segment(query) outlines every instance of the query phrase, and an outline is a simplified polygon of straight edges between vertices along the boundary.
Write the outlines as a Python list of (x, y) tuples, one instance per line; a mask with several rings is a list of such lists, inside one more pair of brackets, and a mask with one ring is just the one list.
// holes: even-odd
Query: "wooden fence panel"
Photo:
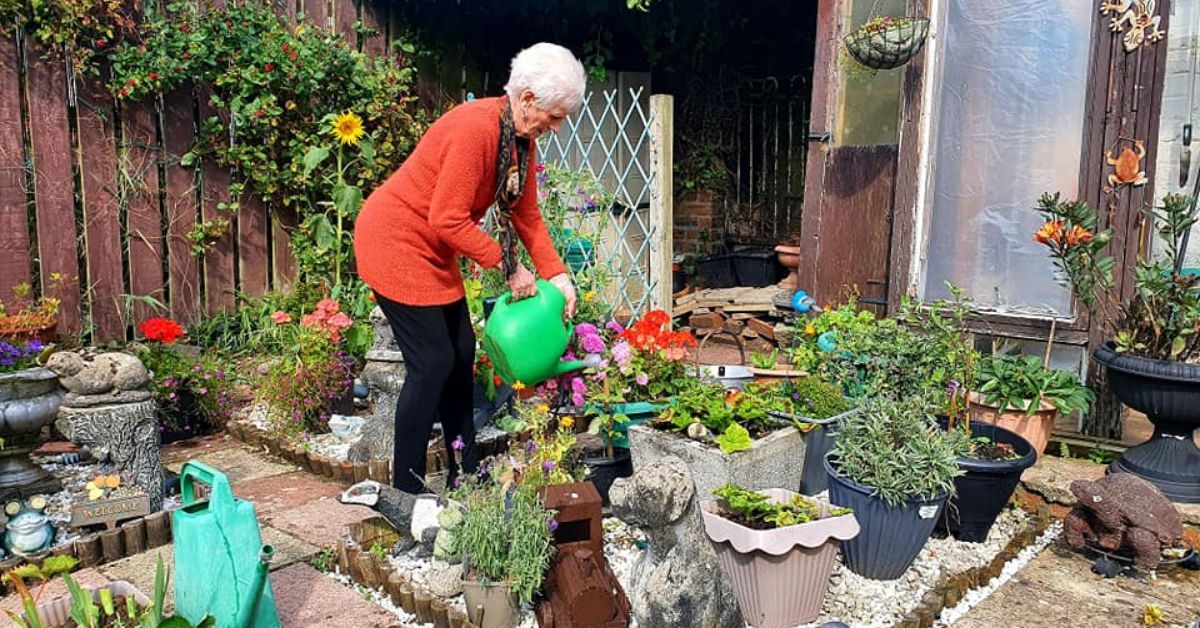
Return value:
[(268, 232), (270, 223), (266, 207), (255, 194), (244, 194), (239, 204), (238, 221), (238, 250), (240, 278), (239, 290), (248, 296), (262, 296), (268, 290), (270, 262), (268, 251)]
[(24, 139), (19, 84), (20, 78), (16, 42), (11, 36), (0, 37), (0, 85), (11, 86), (0, 90), (0, 301), (14, 305), (12, 289), (15, 284), (30, 281), (31, 257), (27, 212)]
[(319, 28), (328, 29), (329, 18), (330, 14), (327, 0), (303, 0), (303, 4), (304, 14), (309, 23)]
[[(205, 312), (210, 315), (231, 308), (234, 303), (235, 284), (234, 279), (235, 255), (234, 238), (236, 231), (231, 223), (229, 231), (212, 245), (203, 256), (202, 261), (205, 279), (204, 288)], [(212, 159), (205, 159), (201, 169), (201, 214), (204, 221), (212, 221), (237, 219), (230, 212), (220, 209), (220, 204), (229, 202), (231, 177), (228, 168), (222, 167)], [(217, 114), (208, 101), (208, 89), (203, 89), (200, 95), (200, 118), (202, 122)]]
[[(158, 162), (161, 156), (157, 136), (155, 107), (151, 101), (123, 104), (122, 112), (123, 134), (123, 159), (129, 178), (129, 189), (126, 197), (127, 209), (126, 225), (130, 294), (137, 296), (148, 296), (164, 302), (164, 285), (162, 221), (159, 191), (159, 179)], [(135, 301), (132, 311), (134, 325), (148, 318), (161, 314), (146, 304)]]
[(79, 168), (82, 180), (85, 254), (88, 271), (88, 294), (94, 327), (94, 340), (102, 342), (126, 337), (122, 302), (124, 289), (119, 212), (116, 178), (119, 171), (116, 150), (113, 100), (99, 80), (76, 76), (76, 84), (79, 88), (76, 106)]
[[(63, 61), (48, 57), (38, 46), (29, 46), (27, 59), (30, 125), (33, 159), (35, 200), (37, 207), (37, 233), (42, 287), (46, 293), (61, 299), (58, 326), (59, 331), (79, 330), (81, 325), (80, 268), (77, 245), (78, 234), (74, 208), (74, 182), (72, 170), (72, 145), (69, 128), (65, 65)], [(50, 280), (52, 274), (61, 274), (61, 280), (56, 287)]]
[(295, 212), (287, 209), (277, 209), (272, 212), (272, 285), (274, 290), (285, 291), (291, 287), (296, 276), (296, 262), (290, 246), (290, 233), (297, 228), (298, 222)]
[(359, 36), (359, 49), (374, 57), (382, 56), (387, 50), (386, 33), (389, 4), (384, 0), (360, 0), (359, 18), (367, 29), (375, 30), (375, 34), (365, 37)]
[(333, 32), (341, 34), (348, 45), (353, 48), (357, 49), (357, 36), (354, 25), (357, 20), (357, 0), (334, 0), (333, 19)]
[(199, 289), (200, 268), (196, 257), (191, 254), (187, 233), (196, 224), (198, 208), (194, 170), (180, 166), (179, 160), (188, 150), (195, 131), (192, 103), (192, 91), (189, 84), (163, 96), (164, 106), (163, 133), (166, 168), (166, 210), (168, 233), (166, 248), (170, 273), (170, 313), (177, 320), (187, 323), (195, 321), (201, 309)]

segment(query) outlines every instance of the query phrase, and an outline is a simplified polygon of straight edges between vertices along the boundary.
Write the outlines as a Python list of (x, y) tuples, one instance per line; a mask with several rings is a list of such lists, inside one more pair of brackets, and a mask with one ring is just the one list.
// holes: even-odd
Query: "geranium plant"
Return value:
[(769, 529), (796, 525), (824, 518), (842, 516), (853, 511), (849, 508), (834, 507), (823, 517), (820, 505), (807, 496), (796, 494), (789, 501), (774, 504), (767, 495), (732, 484), (728, 484), (713, 491), (714, 495), (720, 499), (718, 503), (722, 516), (753, 529)]
[(1134, 290), (1129, 300), (1119, 305), (1114, 322), (1112, 309), (1097, 301), (1095, 296), (1113, 285), (1114, 258), (1102, 254), (1102, 250), (1111, 237), (1111, 230), (1096, 231), (1099, 220), (1097, 211), (1085, 203), (1062, 201), (1059, 195), (1046, 194), (1039, 201), (1038, 210), (1047, 220), (1033, 238), (1047, 246), (1059, 272), (1058, 281), (1071, 289), (1076, 300), (1094, 313), (1098, 313), (1106, 324), (1115, 324), (1114, 346), (1118, 352), (1165, 361), (1195, 362), (1200, 360), (1200, 336), (1196, 334), (1200, 321), (1200, 276), (1181, 273), (1184, 238), (1196, 221), (1189, 197), (1174, 194), (1165, 196), (1160, 207), (1147, 211), (1164, 246), (1164, 255), (1157, 259), (1139, 259), (1133, 272)]
[(186, 336), (186, 328), (170, 318), (155, 317), (138, 324), (137, 328), (144, 340), (135, 349), (138, 357), (152, 374), (150, 389), (156, 403), (160, 431), (173, 430), (190, 430), (201, 426), (220, 427), (226, 422), (232, 410), (232, 382), (223, 358), (214, 350), (196, 352), (186, 351), (178, 346), (178, 341)]
[(259, 370), (263, 376), (258, 388), (258, 397), (267, 407), (276, 429), (293, 434), (305, 431), (325, 431), (331, 403), (344, 395), (351, 385), (353, 361), (340, 346), (342, 333), (352, 325), (352, 320), (342, 311), (336, 301), (325, 299), (317, 303), (315, 310), (302, 316), (298, 325), (286, 312), (276, 312), (275, 321), (278, 326), (278, 356), (264, 363)]

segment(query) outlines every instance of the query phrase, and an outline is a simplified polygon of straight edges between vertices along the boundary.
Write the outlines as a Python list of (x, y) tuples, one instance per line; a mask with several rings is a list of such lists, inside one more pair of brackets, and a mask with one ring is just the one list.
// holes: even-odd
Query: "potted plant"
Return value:
[(877, 70), (892, 69), (908, 63), (922, 48), (928, 32), (929, 20), (925, 18), (876, 16), (843, 38), (844, 45), (854, 60), (866, 67)]
[(163, 444), (206, 434), (223, 427), (229, 416), (232, 397), (232, 373), (226, 370), (216, 352), (188, 348), (178, 341), (186, 336), (185, 328), (170, 318), (155, 317), (146, 320), (136, 326), (144, 339), (135, 353), (152, 375), (150, 387), (157, 407), (160, 434)]
[(42, 428), (56, 417), (65, 393), (56, 374), (42, 365), (53, 349), (36, 338), (13, 344), (0, 340), (0, 443), (4, 444), (0, 452), (0, 493), (18, 489), (24, 495), (56, 492), (60, 483), (40, 466), (30, 460), (28, 455), (38, 442)]
[(840, 541), (850, 540), (858, 534), (859, 526), (850, 509), (833, 507), (784, 489), (771, 489), (756, 492), (731, 484), (713, 491), (718, 501), (701, 501), (701, 513), (705, 529), (724, 572), (731, 583), (745, 622), (758, 628), (780, 628), (809, 622), (819, 615)]
[(1058, 194), (1042, 196), (1038, 208), (1046, 221), (1033, 238), (1047, 247), (1059, 273), (1059, 281), (1070, 287), (1077, 302), (1098, 316), (1107, 329), (1116, 328), (1113, 340), (1096, 349), (1092, 357), (1105, 368), (1108, 385), (1121, 403), (1145, 413), (1156, 429), (1147, 442), (1127, 450), (1110, 470), (1134, 473), (1156, 485), (1173, 502), (1200, 503), (1200, 451), (1192, 441), (1193, 432), (1200, 424), (1200, 341), (1200, 276), (1182, 269), (1187, 238), (1197, 218), (1190, 197), (1167, 194), (1159, 208), (1148, 211), (1166, 254), (1158, 259), (1139, 259), (1133, 271), (1133, 288), (1130, 298), (1113, 309), (1095, 298), (1112, 286), (1114, 259), (1101, 253), (1112, 236), (1111, 230), (1098, 231), (1099, 213), (1084, 202), (1063, 202)]
[(954, 478), (962, 474), (948, 434), (933, 425), (928, 398), (915, 397), (899, 400), (879, 397), (868, 403), (862, 411), (842, 421), (837, 441), (824, 464), (830, 479), (830, 503), (853, 509), (861, 529), (860, 535), (842, 545), (844, 561), (850, 570), (867, 578), (889, 580), (901, 577), (919, 554), (929, 537), (947, 500), (954, 491)]
[(839, 424), (844, 418), (861, 410), (848, 398), (843, 396), (840, 388), (815, 377), (805, 377), (786, 380), (779, 386), (791, 406), (785, 411), (771, 411), (770, 415), (791, 421), (803, 432), (805, 449), (801, 471), (800, 492), (806, 495), (814, 495), (828, 490), (828, 476), (824, 467), (824, 459), (831, 449), (836, 438)]
[(1076, 411), (1086, 412), (1094, 399), (1094, 393), (1079, 382), (1077, 375), (1068, 371), (1047, 368), (1043, 360), (1031, 355), (994, 355), (983, 358), (980, 363), (977, 389), (971, 393), (968, 400), (971, 419), (996, 424), (1017, 434), (1028, 440), (1039, 457), (1045, 449), (1056, 418), (1061, 413), (1070, 414)]
[(544, 508), (533, 483), (514, 485), (510, 482), (500, 483), (489, 477), (484, 479), (470, 478), (450, 494), (450, 506), (461, 509), (463, 517), (455, 532), (457, 547), (463, 558), (463, 592), (470, 621), (484, 628), (507, 628), (515, 625), (519, 606), (531, 602), (539, 590), (553, 553), (552, 534), (557, 526), (552, 512)]
[[(25, 305), (19, 309), (11, 312), (9, 306), (0, 301), (0, 338), (10, 343), (23, 344), (32, 339), (36, 339), (45, 344), (53, 343), (57, 321), (57, 316), (61, 301), (57, 298), (44, 295), (32, 300), (32, 288), (28, 282), (22, 282), (13, 286), (12, 291), (17, 301)], [(51, 273), (47, 291), (53, 291), (63, 282), (64, 276), (60, 273)]]

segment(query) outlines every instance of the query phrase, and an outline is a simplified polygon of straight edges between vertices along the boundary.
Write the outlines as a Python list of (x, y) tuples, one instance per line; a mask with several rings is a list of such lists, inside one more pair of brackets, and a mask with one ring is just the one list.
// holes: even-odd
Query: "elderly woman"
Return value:
[[(536, 293), (535, 276), (517, 260), (514, 233), (526, 247), (538, 273), (565, 293), (568, 317), (573, 314), (576, 296), (570, 277), (555, 250), (539, 211), (534, 170), (537, 137), (548, 131), (556, 132), (566, 117), (581, 105), (586, 79), (582, 64), (564, 47), (541, 42), (515, 55), (504, 96), (478, 99), (456, 106), (433, 123), (404, 164), (366, 200), (355, 226), (355, 246), (358, 274), (373, 290), (405, 357), (407, 376), (396, 407), (393, 486), (409, 494), (422, 493), (427, 443), (435, 420), (441, 421), (445, 441), (466, 472), (473, 472), (478, 466), (472, 413), (475, 340), (457, 259), (464, 256), (487, 268), (501, 268), (516, 299)], [(497, 204), (497, 240), (479, 227), (491, 204)]]

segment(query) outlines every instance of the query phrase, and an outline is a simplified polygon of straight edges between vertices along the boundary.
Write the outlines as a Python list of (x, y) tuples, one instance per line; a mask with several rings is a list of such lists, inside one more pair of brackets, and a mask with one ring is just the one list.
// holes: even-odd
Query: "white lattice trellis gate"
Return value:
[(588, 169), (617, 200), (609, 226), (594, 244), (597, 259), (609, 265), (613, 279), (608, 296), (616, 312), (637, 316), (653, 308), (671, 309), (672, 203), (671, 156), (673, 97), (665, 95), (649, 95), (645, 87), (625, 90), (610, 90), (588, 93), (580, 111), (566, 120), (559, 132), (539, 142), (539, 158), (545, 163), (565, 168)]

